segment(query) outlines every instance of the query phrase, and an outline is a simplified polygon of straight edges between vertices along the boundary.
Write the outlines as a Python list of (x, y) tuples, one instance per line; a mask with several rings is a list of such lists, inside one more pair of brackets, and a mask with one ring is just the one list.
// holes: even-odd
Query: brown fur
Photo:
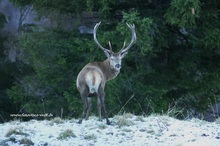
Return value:
[[(82, 117), (79, 122), (80, 123), (81, 123), (83, 118), (88, 119), (89, 114), (90, 110), (90, 101), (85, 101), (86, 98), (89, 97), (98, 96), (98, 103), (99, 114), (99, 118), (101, 121), (101, 107), (103, 106), (103, 111), (105, 112), (107, 123), (108, 124), (110, 123), (107, 117), (107, 114), (104, 105), (101, 103), (104, 102), (104, 94), (105, 96), (104, 90), (106, 81), (110, 80), (114, 78), (118, 75), (119, 71), (117, 71), (113, 69), (111, 69), (109, 61), (109, 59), (104, 60), (106, 61), (100, 62), (95, 62), (87, 64), (80, 72), (77, 78), (77, 88), (81, 95), (82, 99), (82, 101), (83, 99), (85, 104), (84, 107), (86, 107), (83, 113)], [(92, 86), (86, 81), (86, 77), (87, 79), (91, 78)], [(99, 99), (102, 98), (101, 100)]]
[(110, 124), (105, 107), (104, 102), (105, 96), (105, 92), (104, 90), (106, 82), (114, 78), (119, 74), (121, 66), (121, 61), (123, 57), (127, 54), (129, 49), (133, 44), (136, 40), (135, 27), (136, 26), (127, 24), (127, 26), (131, 29), (132, 35), (131, 43), (125, 48), (125, 41), (123, 47), (118, 53), (114, 53), (112, 50), (111, 44), (109, 41), (110, 50), (107, 49), (101, 46), (98, 41), (96, 37), (96, 31), (100, 24), (101, 23), (97, 23), (94, 28), (93, 34), (94, 38), (94, 40), (99, 47), (103, 50), (105, 54), (105, 55), (109, 58), (104, 61), (100, 62), (93, 62), (86, 65), (78, 74), (76, 83), (78, 91), (79, 91), (84, 105), (83, 113), (81, 118), (78, 123), (82, 123), (83, 118), (88, 119), (89, 114), (91, 107), (91, 99), (93, 96), (97, 96), (98, 109), (99, 113), (99, 120), (101, 120), (101, 111), (103, 110), (106, 120), (107, 124)]

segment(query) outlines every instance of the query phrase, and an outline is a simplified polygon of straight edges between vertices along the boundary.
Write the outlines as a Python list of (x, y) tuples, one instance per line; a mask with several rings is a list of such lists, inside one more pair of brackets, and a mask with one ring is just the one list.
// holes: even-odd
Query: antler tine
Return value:
[(98, 28), (101, 23), (100, 21), (99, 23), (97, 23), (94, 27), (93, 34), (94, 40), (98, 46), (100, 48), (104, 51), (109, 50), (101, 46), (97, 39), (96, 34), (96, 32)]
[(110, 50), (112, 53), (112, 46), (110, 40), (109, 43)]
[(133, 25), (126, 23), (127, 25), (131, 30), (132, 36), (130, 44), (124, 49), (125, 45), (125, 42), (124, 45), (120, 52), (123, 53), (123, 52), (127, 52), (135, 42), (137, 37), (136, 36), (135, 27), (134, 23)]
[(121, 50), (123, 50), (125, 48), (126, 42), (125, 43), (124, 41), (123, 46)]

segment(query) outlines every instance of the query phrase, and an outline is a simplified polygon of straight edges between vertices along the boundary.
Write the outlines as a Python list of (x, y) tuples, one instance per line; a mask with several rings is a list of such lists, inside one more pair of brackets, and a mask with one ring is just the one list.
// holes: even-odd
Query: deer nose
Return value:
[(116, 64), (115, 67), (116, 68), (121, 68), (121, 65), (120, 64)]

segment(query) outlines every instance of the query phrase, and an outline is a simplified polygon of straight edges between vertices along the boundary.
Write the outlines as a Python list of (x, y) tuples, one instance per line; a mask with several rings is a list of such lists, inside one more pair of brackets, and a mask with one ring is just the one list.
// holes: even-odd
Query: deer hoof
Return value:
[(81, 124), (82, 124), (82, 120), (80, 120), (76, 123)]
[(108, 119), (106, 122), (107, 125), (111, 125), (111, 123)]

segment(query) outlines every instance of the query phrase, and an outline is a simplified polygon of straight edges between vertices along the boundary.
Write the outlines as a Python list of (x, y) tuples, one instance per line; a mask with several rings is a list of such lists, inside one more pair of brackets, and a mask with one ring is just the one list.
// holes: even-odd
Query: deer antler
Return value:
[(131, 29), (132, 35), (131, 41), (129, 45), (125, 48), (125, 41), (124, 44), (121, 50), (119, 51), (122, 53), (127, 52), (135, 42), (137, 37), (136, 38), (135, 27), (134, 23), (133, 25), (126, 23), (129, 28)]
[(100, 45), (100, 44), (97, 39), (96, 34), (96, 32), (98, 28), (101, 23), (102, 22), (100, 22), (96, 24), (94, 28), (93, 33), (94, 40), (100, 49), (101, 48), (104, 52), (108, 51), (106, 52), (112, 52), (112, 49), (110, 41), (109, 42), (110, 50), (107, 49)]

